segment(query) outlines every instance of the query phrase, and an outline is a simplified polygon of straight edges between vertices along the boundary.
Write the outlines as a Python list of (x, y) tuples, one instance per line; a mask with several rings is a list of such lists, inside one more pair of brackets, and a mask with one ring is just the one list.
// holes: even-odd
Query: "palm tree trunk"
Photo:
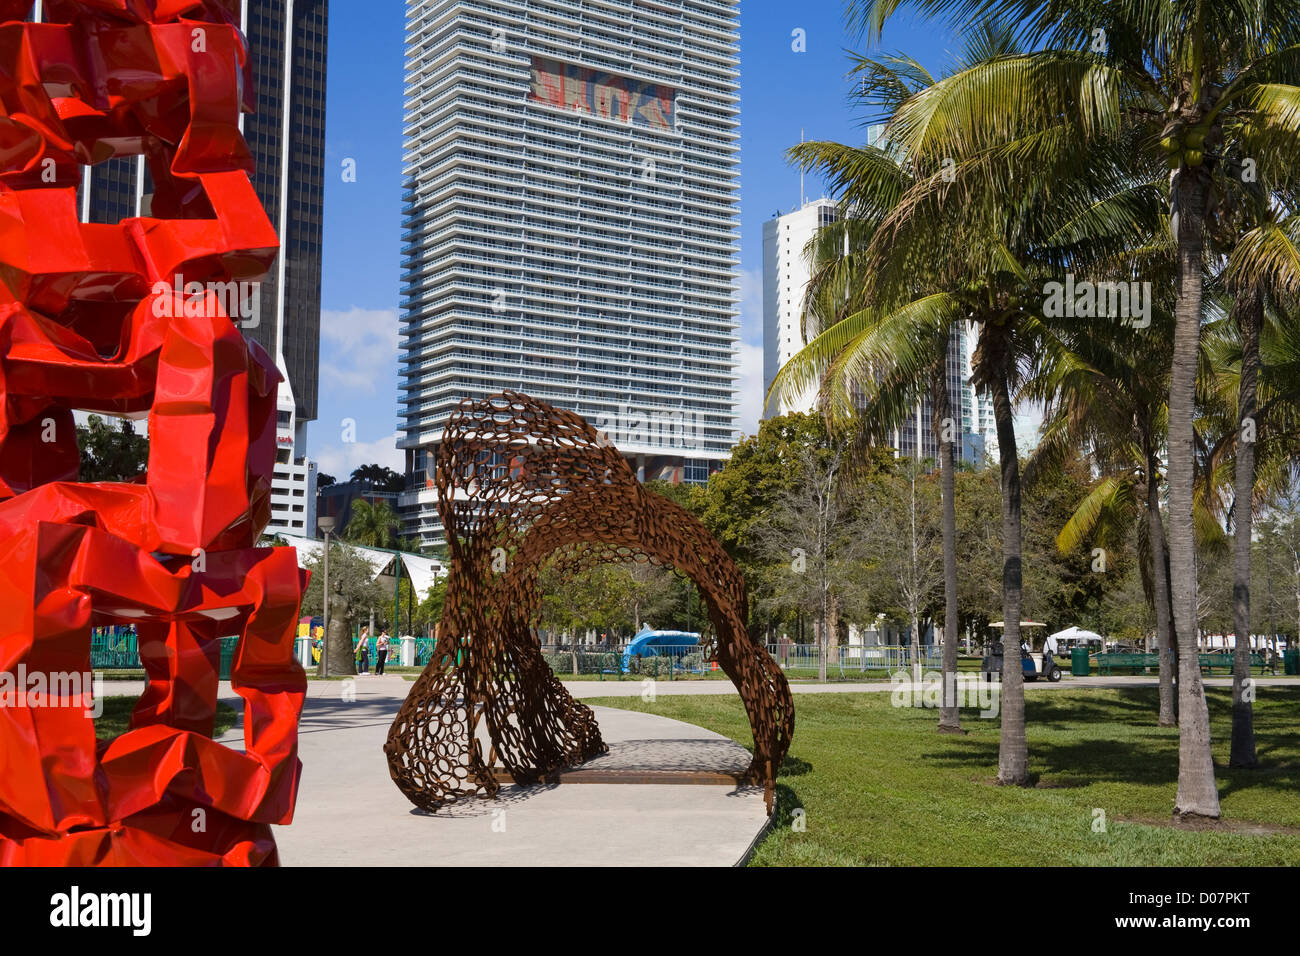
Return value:
[(1003, 358), (993, 393), (994, 414), (1000, 453), (1003, 527), (1003, 575), (1002, 582), (1004, 617), (1003, 646), (1004, 654), (1000, 709), (1001, 719), (998, 782), (1005, 785), (1025, 785), (1028, 781), (1028, 757), (1024, 705), (1023, 675), (1020, 651), (1020, 622), (1022, 599), (1021, 494), (1018, 455), (1006, 365), (1010, 358)]
[(1208, 712), (1198, 661), (1197, 558), (1193, 513), (1195, 461), (1194, 452), (1194, 419), (1203, 287), (1203, 231), (1208, 188), (1206, 168), (1184, 166), (1177, 177), (1176, 194), (1179, 280), (1169, 405), (1169, 545), (1174, 625), (1178, 649), (1179, 745), (1179, 774), (1174, 813), (1217, 818), (1220, 814), (1211, 748)]
[(1174, 673), (1176, 657), (1174, 651), (1166, 560), (1166, 545), (1160, 508), (1159, 461), (1155, 454), (1149, 452), (1147, 458), (1147, 511), (1151, 564), (1152, 590), (1157, 632), (1157, 646), (1159, 665), (1159, 702), (1158, 727), (1171, 727), (1176, 725), (1174, 702)]
[(1255, 467), (1256, 394), (1259, 360), (1259, 337), (1262, 320), (1262, 302), (1258, 286), (1254, 286), (1238, 296), (1234, 304), (1242, 345), (1242, 360), (1239, 390), (1239, 425), (1234, 480), (1234, 577), (1233, 594), (1235, 645), (1233, 675), (1232, 729), (1229, 766), (1252, 768), (1258, 765), (1253, 727), (1253, 706), (1245, 691), (1250, 675), (1250, 587)]
[(956, 698), (957, 638), (959, 624), (957, 560), (955, 550), (956, 534), (954, 460), (954, 438), (959, 432), (953, 420), (950, 399), (946, 381), (946, 361), (935, 370), (931, 383), (932, 427), (940, 457), (945, 610), (943, 634), (942, 669), (943, 691), (939, 722), (939, 732), (961, 732), (960, 713)]

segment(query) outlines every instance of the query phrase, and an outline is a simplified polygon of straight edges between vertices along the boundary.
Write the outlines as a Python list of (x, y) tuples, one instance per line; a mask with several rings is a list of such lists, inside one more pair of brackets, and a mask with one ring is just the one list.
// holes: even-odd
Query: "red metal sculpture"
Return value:
[[(275, 447), (275, 365), (261, 348), (245, 339), (228, 314), (228, 282), (257, 280), (277, 255), (278, 239), (248, 178), (253, 162), (237, 126), (241, 107), (251, 107), (252, 83), (235, 0), (46, 0), (41, 24), (23, 23), (30, 3), (1, 2), (0, 63), (0, 606), (0, 675), (42, 675), (44, 693), (34, 694), (30, 683), (0, 705), (0, 863), (89, 865), (267, 864), (278, 861), (269, 825), (290, 822), (298, 784), (297, 725), (307, 682), (292, 653), (305, 578), (291, 549), (255, 547), (267, 520)], [(149, 682), (124, 734), (98, 744), (78, 677), (88, 672), (91, 627), (134, 623)], [(72, 408), (118, 414), (148, 413), (150, 446), (147, 475), (137, 482), (78, 483), (79, 458)], [(83, 167), (130, 154), (145, 156), (153, 180), (152, 215), (106, 226), (78, 222), (77, 195)], [(245, 753), (213, 742), (220, 636), (239, 634), (231, 684), (244, 701)]]

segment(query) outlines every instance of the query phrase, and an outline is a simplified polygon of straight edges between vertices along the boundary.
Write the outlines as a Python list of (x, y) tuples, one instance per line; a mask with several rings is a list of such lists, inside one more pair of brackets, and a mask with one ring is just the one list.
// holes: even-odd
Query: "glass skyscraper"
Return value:
[(735, 290), (738, 157), (738, 2), (729, 0), (408, 0), (403, 275), (401, 445), (406, 451), (408, 487), (401, 500), (406, 532), (432, 545), (441, 539), (432, 480), (435, 449), (448, 417), (462, 399), (513, 389), (581, 414), (619, 447), (643, 480), (704, 481), (735, 442), (738, 327)]
[[(256, 112), (240, 116), (241, 127), (256, 166), (251, 182), (280, 238), (281, 250), (269, 273), (261, 281), (255, 322), (247, 317), (240, 323), (244, 334), (264, 347), (285, 376), (278, 399), (277, 462), (273, 480), (272, 519), (267, 531), (309, 535), (315, 534), (315, 464), (305, 458), (306, 424), (317, 417), (318, 396), (328, 0), (244, 0), (239, 6), (240, 25), (247, 41), (256, 97)], [(81, 217), (84, 222), (111, 223), (151, 213), (152, 183), (143, 156), (125, 156), (85, 168), (79, 190)], [(34, 4), (30, 18), (42, 20), (42, 4)]]

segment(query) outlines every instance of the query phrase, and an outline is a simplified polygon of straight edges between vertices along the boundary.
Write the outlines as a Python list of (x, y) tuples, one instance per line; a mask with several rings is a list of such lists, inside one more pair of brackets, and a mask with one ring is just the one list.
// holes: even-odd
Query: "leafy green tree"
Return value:
[(447, 586), (447, 579), (445, 576), (438, 579), (421, 600), (417, 601), (409, 579), (403, 578), (399, 585), (402, 606), (408, 608), (409, 622), (409, 633), (413, 635), (427, 635), (440, 621), (445, 603)]
[(963, 573), (959, 576), (958, 599), (963, 626), (984, 636), (990, 634), (989, 624), (1002, 617), (1001, 604), (1001, 579), (1002, 561), (1000, 485), (997, 472), (990, 468), (978, 471), (958, 471), (955, 476), (954, 490), (955, 508), (959, 523), (956, 544), (958, 561)]
[(1253, 727), (1253, 704), (1245, 689), (1250, 678), (1253, 529), (1254, 514), (1260, 505), (1288, 489), (1300, 436), (1300, 324), (1293, 318), (1300, 281), (1300, 247), (1294, 242), (1300, 219), (1284, 210), (1294, 206), (1294, 196), (1281, 197), (1290, 190), (1277, 189), (1239, 196), (1236, 228), (1217, 230), (1228, 233), (1229, 256), (1221, 281), (1232, 294), (1225, 321), (1211, 322), (1202, 335), (1209, 361), (1210, 388), (1202, 388), (1201, 409), (1208, 443), (1212, 446), (1200, 475), (1206, 501), (1221, 514), (1219, 487), (1226, 486), (1229, 462), (1231, 466), (1231, 530), (1233, 538), (1232, 629), (1235, 635), (1233, 717), (1229, 766), (1251, 768), (1258, 766)]
[(655, 479), (644, 483), (645, 489), (672, 501), (697, 517), (701, 515), (704, 505), (706, 493), (703, 486), (697, 484), (675, 483)]
[(1256, 572), (1255, 591), (1266, 598), (1259, 606), (1256, 630), (1270, 634), (1276, 650), (1276, 636), (1285, 634), (1288, 648), (1300, 647), (1300, 508), (1293, 498), (1289, 498), (1261, 517), (1258, 523), (1255, 560), (1253, 566)]
[(759, 557), (770, 571), (764, 601), (771, 609), (792, 608), (815, 617), (819, 646), (818, 678), (825, 681), (831, 649), (838, 645), (839, 608), (849, 587), (849, 566), (851, 497), (843, 477), (845, 450), (806, 448), (787, 467), (795, 483), (781, 490), (769, 511), (747, 529)]
[(1053, 631), (1071, 625), (1096, 626), (1106, 592), (1119, 584), (1136, 558), (1130, 545), (1136, 523), (1131, 511), (1106, 537), (1095, 539), (1063, 537), (1062, 529), (1074, 518), (1079, 501), (1086, 500), (1093, 485), (1088, 462), (1076, 453), (1053, 468), (1028, 472), (1025, 530), (1027, 612), (1031, 620), (1044, 621)]
[(350, 519), (343, 535), (352, 543), (379, 548), (392, 548), (396, 542), (396, 533), (401, 525), (400, 519), (387, 502), (382, 500), (372, 503), (361, 498), (352, 502)]
[(827, 454), (831, 444), (824, 423), (819, 416), (797, 413), (761, 420), (757, 435), (742, 438), (721, 470), (710, 477), (697, 513), (733, 559), (745, 566), (754, 564), (755, 544), (750, 534), (751, 527), (770, 511), (782, 494), (792, 490), (798, 481), (796, 466), (810, 449)]
[(145, 474), (149, 452), (149, 438), (135, 433), (134, 422), (123, 417), (114, 428), (102, 416), (90, 414), (86, 426), (77, 426), (77, 437), (81, 455), (80, 480), (84, 482), (112, 482), (129, 481)]
[[(1129, 539), (1136, 526), (1136, 546), (1143, 559), (1141, 574), (1152, 606), (1160, 664), (1158, 726), (1175, 726), (1174, 689), (1175, 653), (1162, 496), (1167, 428), (1168, 375), (1172, 354), (1173, 323), (1172, 300), (1164, 308), (1163, 297), (1153, 311), (1151, 332), (1121, 328), (1101, 328), (1086, 322), (1065, 333), (1074, 362), (1062, 363), (1030, 384), (1029, 395), (1045, 403), (1043, 437), (1030, 462), (1030, 472), (1051, 471), (1077, 456), (1082, 447), (1099, 474), (1059, 529), (1056, 545), (1064, 553), (1090, 543), (1101, 548), (1104, 563), (1109, 551)], [(1159, 261), (1148, 262), (1147, 272), (1160, 268)]]
[[(913, 681), (921, 682), (920, 649), (921, 626), (944, 591), (944, 541), (940, 482), (925, 474), (923, 463), (903, 458), (891, 470), (879, 472), (854, 491), (855, 513), (850, 537), (870, 567), (866, 590), (876, 607), (906, 621), (910, 629)], [(944, 639), (952, 643), (955, 661), (956, 626)]]
[[(957, 299), (944, 295), (944, 283), (929, 270), (916, 270), (898, 303), (870, 295), (871, 248), (910, 195), (923, 182), (924, 172), (890, 144), (859, 147), (817, 141), (792, 148), (789, 154), (806, 169), (817, 169), (830, 176), (846, 216), (820, 229), (809, 246), (814, 271), (804, 300), (804, 329), (816, 336), (778, 372), (770, 392), (789, 398), (814, 389), (831, 430), (856, 429), (858, 443), (881, 444), (920, 411), (923, 402), (930, 404), (930, 427), (938, 449), (941, 478), (944, 579), (944, 687), (955, 688), (959, 615), (954, 477), (956, 444), (962, 439), (948, 386), (948, 370), (960, 326), (970, 314)], [(890, 120), (903, 105), (935, 81), (915, 59), (897, 56), (886, 59), (857, 58), (861, 98), (884, 119)], [(909, 324), (907, 350), (874, 347), (879, 329), (900, 323)], [(945, 691), (939, 719), (939, 731), (959, 732), (960, 717), (955, 696)], [(980, 36), (968, 52), (976, 57), (989, 55), (1001, 39), (990, 33)]]
[(671, 570), (650, 562), (634, 562), (626, 566), (632, 587), (627, 591), (627, 604), (624, 609), (627, 613), (633, 632), (639, 631), (644, 623), (656, 623), (666, 621), (680, 602), (681, 589), (677, 585), (676, 576)]
[(543, 567), (539, 574), (538, 585), (542, 597), (539, 619), (540, 625), (552, 634), (566, 636), (571, 647), (573, 673), (577, 676), (579, 667), (577, 647), (583, 632), (591, 628), (610, 640), (616, 630), (630, 628), (629, 606), (635, 585), (626, 565), (601, 562), (574, 572), (567, 570), (561, 557)]
[[(391, 594), (386, 592), (375, 583), (373, 569), (357, 550), (345, 542), (335, 539), (330, 542), (329, 563), (330, 591), (339, 590), (347, 606), (347, 630), (355, 632), (370, 609), (391, 606)], [(305, 558), (302, 565), (312, 574), (302, 604), (303, 615), (323, 616), (324, 561), (323, 555)], [(337, 647), (327, 639), (326, 643), (329, 673), (335, 675), (355, 673), (355, 661), (351, 653), (351, 647)]]

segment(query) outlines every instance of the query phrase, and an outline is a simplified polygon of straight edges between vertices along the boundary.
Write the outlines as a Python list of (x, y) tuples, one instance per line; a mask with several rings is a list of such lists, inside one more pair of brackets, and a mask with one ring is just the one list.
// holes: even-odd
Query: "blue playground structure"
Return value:
[(670, 656), (679, 659), (698, 645), (700, 636), (698, 632), (651, 630), (647, 627), (642, 628), (623, 651), (622, 665), (623, 671), (627, 671), (634, 657)]

